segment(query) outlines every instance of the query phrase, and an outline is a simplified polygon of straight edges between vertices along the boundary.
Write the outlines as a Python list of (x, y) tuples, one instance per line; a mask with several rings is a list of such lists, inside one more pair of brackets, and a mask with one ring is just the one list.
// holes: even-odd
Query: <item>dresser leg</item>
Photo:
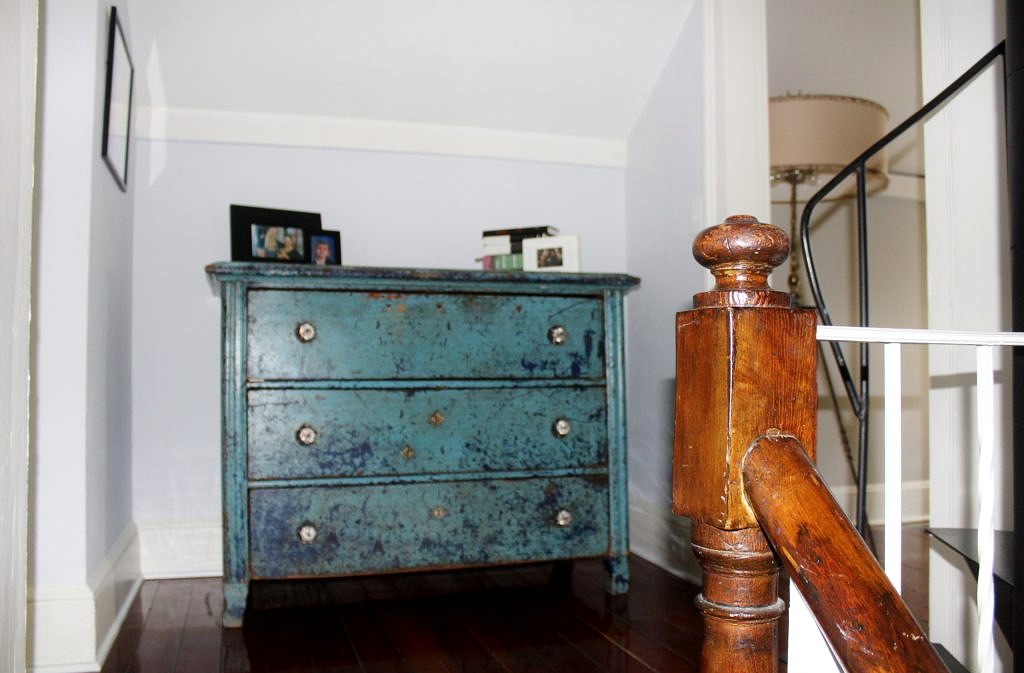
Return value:
[(609, 577), (609, 593), (616, 595), (628, 593), (629, 581), (628, 555), (608, 557), (605, 562)]
[(243, 615), (246, 606), (248, 591), (248, 583), (244, 583), (225, 582), (223, 586), (224, 598), (224, 607), (222, 623), (225, 628), (238, 628), (242, 626)]

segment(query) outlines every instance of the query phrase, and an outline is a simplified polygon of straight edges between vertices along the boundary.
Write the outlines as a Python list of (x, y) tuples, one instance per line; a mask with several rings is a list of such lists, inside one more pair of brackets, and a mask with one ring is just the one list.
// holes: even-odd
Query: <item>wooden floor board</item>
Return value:
[(192, 593), (192, 584), (188, 582), (160, 580), (152, 597), (152, 603), (147, 613), (136, 651), (136, 656), (130, 662), (126, 670), (130, 673), (173, 673), (176, 668), (184, 628)]
[(193, 582), (188, 611), (186, 615), (175, 671), (179, 673), (194, 673), (198, 671), (216, 670), (220, 667), (221, 651), (221, 629), (218, 628), (223, 609), (222, 584), (219, 580), (209, 578)]

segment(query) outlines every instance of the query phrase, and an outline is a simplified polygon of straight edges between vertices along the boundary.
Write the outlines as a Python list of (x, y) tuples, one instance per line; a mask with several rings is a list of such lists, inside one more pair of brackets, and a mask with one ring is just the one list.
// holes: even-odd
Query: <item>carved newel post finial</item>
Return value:
[(712, 306), (767, 306), (790, 307), (791, 299), (788, 293), (772, 291), (768, 285), (768, 275), (787, 258), (790, 248), (789, 237), (783, 230), (773, 225), (759, 222), (755, 217), (748, 215), (732, 215), (725, 222), (703, 230), (696, 238), (693, 245), (693, 255), (697, 262), (711, 271), (716, 281), (715, 289), (695, 296), (695, 307)]
[(673, 511), (693, 520), (692, 547), (704, 571), (704, 583), (698, 606), (705, 618), (700, 670), (704, 673), (774, 673), (777, 669), (777, 623), (785, 608), (777, 594), (778, 563), (743, 492), (742, 459), (755, 439), (770, 432), (795, 436), (813, 454), (817, 395), (816, 382), (815, 317), (812, 310), (792, 308), (791, 295), (768, 288), (768, 274), (788, 257), (789, 241), (785, 231), (746, 215), (737, 215), (698, 234), (693, 246), (694, 257), (716, 277), (715, 288), (694, 296), (694, 309), (677, 314), (676, 409), (673, 469)]

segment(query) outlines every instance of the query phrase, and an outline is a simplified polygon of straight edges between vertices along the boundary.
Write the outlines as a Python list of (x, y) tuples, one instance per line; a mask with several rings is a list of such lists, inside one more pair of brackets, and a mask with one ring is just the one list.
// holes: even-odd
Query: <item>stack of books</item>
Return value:
[(526, 239), (557, 235), (558, 229), (551, 226), (539, 226), (482, 231), (483, 256), (481, 260), (483, 269), (504, 270), (523, 270), (522, 242)]

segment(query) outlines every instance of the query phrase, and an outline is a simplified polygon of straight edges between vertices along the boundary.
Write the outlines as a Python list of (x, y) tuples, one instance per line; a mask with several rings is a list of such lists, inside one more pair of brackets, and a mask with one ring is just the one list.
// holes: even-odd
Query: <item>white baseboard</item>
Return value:
[[(904, 481), (902, 488), (902, 503), (903, 523), (917, 523), (929, 521), (929, 481)], [(870, 525), (879, 525), (883, 523), (884, 503), (884, 487), (880, 484), (869, 484), (867, 488), (867, 503), (868, 521)], [(856, 489), (854, 485), (831, 488), (834, 497), (852, 520), (856, 505)]]
[(140, 554), (142, 575), (147, 579), (163, 579), (189, 577), (217, 577), (223, 574), (222, 537), (221, 519), (178, 522), (156, 522), (139, 524)]
[(35, 586), (30, 589), (28, 599), (29, 645), (28, 663), (30, 673), (85, 673), (99, 671), (116, 637), (143, 580), (139, 568), (139, 540), (135, 525), (129, 525), (115, 543), (108, 555), (91, 574), (86, 584), (66, 586)]
[[(671, 514), (669, 503), (654, 503), (634, 493), (630, 497), (630, 544), (631, 552), (683, 578), (696, 583), (701, 582), (702, 572), (690, 549), (690, 523), (688, 519)], [(924, 481), (904, 482), (902, 491), (903, 523), (927, 522), (929, 509), (929, 481)], [(869, 484), (867, 505), (869, 524), (881, 524), (884, 504), (884, 490), (882, 485)], [(832, 489), (833, 495), (849, 516), (854, 512), (856, 501), (856, 490), (854, 486), (844, 486)]]
[(53, 587), (36, 587), (29, 590), (28, 611), (29, 636), (28, 669), (34, 673), (79, 673), (99, 671), (100, 665), (97, 656), (95, 606), (92, 592), (86, 584), (73, 586)]
[(685, 518), (673, 515), (668, 504), (654, 503), (636, 494), (631, 494), (629, 519), (630, 527), (630, 552), (641, 557), (670, 572), (691, 582), (698, 583), (702, 580), (701, 570), (690, 548), (690, 520)]

